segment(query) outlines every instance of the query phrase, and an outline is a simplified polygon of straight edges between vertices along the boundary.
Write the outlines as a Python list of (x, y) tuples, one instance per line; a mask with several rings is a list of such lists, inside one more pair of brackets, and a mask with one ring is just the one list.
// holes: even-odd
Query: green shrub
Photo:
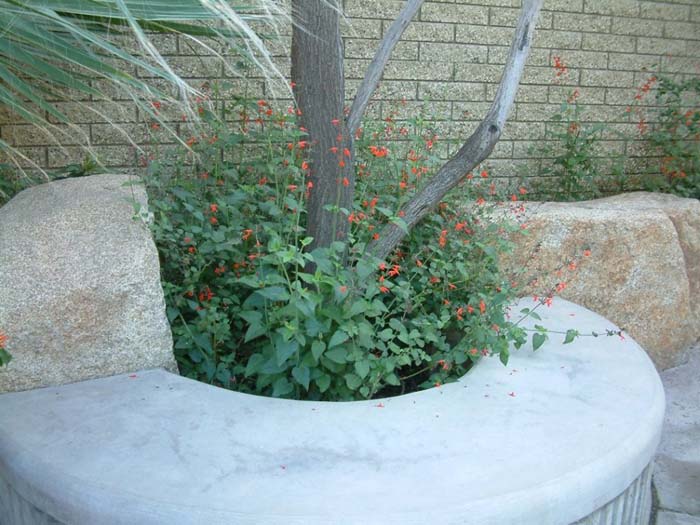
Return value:
[(694, 78), (683, 81), (676, 81), (667, 77), (659, 77), (659, 81), (656, 96), (657, 113), (654, 124), (648, 133), (647, 137), (654, 152), (660, 156), (659, 172), (661, 177), (649, 177), (648, 188), (653, 190), (673, 193), (685, 197), (700, 198), (700, 111), (698, 107), (700, 100), (700, 79)]
[[(187, 140), (197, 154), (170, 168), (151, 163), (149, 181), (150, 205), (154, 215), (153, 230), (161, 259), (163, 285), (181, 374), (241, 392), (305, 399), (349, 400), (385, 396), (456, 380), (479, 356), (496, 354), (507, 363), (509, 344), (523, 345), (527, 333), (509, 318), (508, 307), (516, 292), (498, 271), (498, 255), (509, 247), (505, 223), (486, 218), (486, 206), (478, 191), (492, 191), (485, 172), (463, 187), (461, 197), (477, 203), (462, 212), (445, 203), (427, 220), (415, 227), (400, 248), (385, 262), (370, 258), (364, 248), (386, 222), (404, 223), (396, 213), (412, 188), (420, 186), (439, 162), (434, 153), (436, 138), (422, 129), (418, 120), (403, 128), (389, 120), (381, 129), (366, 130), (357, 144), (357, 197), (352, 210), (338, 210), (338, 219), (352, 222), (350, 237), (325, 249), (305, 250), (312, 240), (304, 235), (306, 196), (315, 189), (308, 183), (304, 154), (309, 145), (290, 112), (273, 110), (264, 100), (254, 103), (239, 101), (225, 116), (238, 122), (225, 127), (212, 118), (212, 133)], [(390, 135), (404, 141), (386, 143)], [(340, 163), (346, 152), (336, 151)]]

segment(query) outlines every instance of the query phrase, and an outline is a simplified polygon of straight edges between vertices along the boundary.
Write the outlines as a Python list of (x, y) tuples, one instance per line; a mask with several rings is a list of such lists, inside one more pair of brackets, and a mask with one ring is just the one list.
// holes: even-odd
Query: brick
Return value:
[(433, 101), (426, 103), (422, 101), (408, 101), (404, 104), (399, 104), (396, 108), (386, 107), (382, 106), (382, 118), (386, 118), (391, 113), (393, 113), (393, 118), (397, 120), (406, 120), (417, 117), (420, 115), (429, 120), (449, 120), (452, 112), (452, 103), (445, 101), (441, 102)]
[(647, 18), (655, 20), (668, 20), (685, 21), (690, 19), (690, 6), (685, 5), (671, 4), (663, 2), (657, 2), (645, 1), (640, 3), (640, 14), (642, 18)]
[(379, 39), (382, 35), (382, 21), (378, 19), (348, 19), (349, 23), (341, 25), (341, 35), (346, 38), (356, 38)]
[(553, 85), (549, 87), (548, 101), (551, 103), (561, 103), (568, 99), (576, 88), (579, 93), (577, 100), (583, 105), (594, 104), (603, 104), (605, 101), (605, 88), (591, 87), (579, 87), (573, 88), (570, 86), (559, 86)]
[(612, 33), (622, 35), (651, 36), (662, 36), (663, 32), (663, 25), (656, 21), (628, 18), (614, 17), (612, 20)]
[(544, 134), (545, 128), (544, 122), (520, 122), (513, 120), (509, 120), (506, 124), (504, 129), (503, 136), (509, 139), (518, 140), (530, 140), (539, 138)]
[[(528, 57), (526, 64), (530, 66), (546, 66), (549, 62), (549, 49), (532, 49)], [(489, 49), (488, 63), (492, 64), (505, 64), (510, 48), (503, 46), (491, 46)]]
[(488, 24), (488, 8), (484, 7), (459, 4), (452, 4), (432, 2), (426, 2), (421, 8), (420, 21), (437, 22), (442, 22), (465, 23), (485, 25)]
[(425, 63), (409, 61), (390, 61), (387, 65), (384, 74), (385, 79), (429, 80), (451, 80), (453, 66), (451, 63), (437, 62), (425, 64)]
[[(380, 42), (379, 40), (351, 39), (345, 39), (345, 58), (361, 58), (372, 59), (376, 52)], [(418, 50), (419, 44), (416, 42), (398, 42), (391, 55), (392, 59), (407, 60), (417, 60), (419, 56)]]
[(346, 16), (353, 18), (387, 19), (391, 20), (395, 19), (398, 14), (402, 9), (404, 2), (400, 0), (353, 0), (346, 3), (344, 11)]
[[(490, 25), (495, 26), (500, 26), (515, 27), (520, 13), (520, 9), (511, 9), (491, 7), (490, 10)], [(541, 11), (536, 25), (536, 29), (545, 29), (552, 28), (552, 13), (547, 11)]]
[(661, 57), (661, 71), (664, 73), (682, 73), (693, 72), (700, 73), (700, 55), (698, 53), (693, 57), (681, 57), (665, 56)]
[(582, 40), (587, 34), (583, 35), (580, 33), (568, 31), (546, 30), (542, 29), (535, 32), (532, 44), (534, 48), (540, 47), (545, 48), (572, 49), (580, 49), (582, 46)]
[(455, 80), (459, 81), (478, 82), (498, 82), (502, 74), (503, 67), (495, 65), (459, 64), (455, 64)]
[(491, 105), (491, 102), (453, 102), (452, 120), (482, 120), (488, 111)]
[(564, 74), (559, 77), (555, 77), (555, 71), (550, 67), (526, 67), (523, 74), (521, 81), (522, 84), (537, 84), (548, 85), (554, 83), (561, 85), (574, 85), (578, 84), (579, 74), (579, 70), (570, 67)]
[(700, 22), (700, 6), (692, 6), (691, 9), (690, 20), (697, 22)]
[(532, 103), (522, 103), (516, 105), (516, 114), (515, 119), (519, 121), (548, 121), (553, 115), (557, 113), (559, 109), (559, 105), (554, 104)]
[(605, 51), (626, 52), (634, 52), (636, 41), (634, 37), (628, 36), (605, 34), (586, 33), (582, 35), (582, 49), (587, 50)]
[(456, 25), (456, 41), (465, 43), (489, 45), (504, 45), (511, 41), (514, 33), (512, 28), (461, 24)]
[(678, 22), (668, 21), (664, 23), (664, 36), (668, 38), (682, 38), (692, 40), (700, 40), (700, 23), (686, 22)]
[[(437, 42), (450, 42), (454, 41), (455, 28), (454, 24), (441, 23), (419, 22), (413, 21), (408, 27), (402, 36), (402, 40), (407, 41), (413, 40)], [(389, 24), (385, 24), (384, 31), (388, 28)]]
[[(552, 51), (553, 56), (558, 55), (567, 67), (580, 68), (592, 68), (603, 69), (607, 67), (608, 57), (607, 53), (590, 51), (579, 51), (569, 50), (559, 53), (557, 49)], [(554, 66), (554, 60), (552, 59), (551, 65)]]
[(634, 85), (634, 75), (630, 72), (606, 71), (586, 70), (581, 71), (581, 86), (595, 86), (606, 87), (610, 86), (615, 87), (630, 87)]
[(25, 169), (32, 169), (38, 167), (43, 168), (47, 168), (46, 149), (45, 147), (17, 147), (17, 153), (9, 155), (5, 152), (0, 152), (0, 162), (16, 164), (19, 167)]
[(556, 11), (562, 11), (579, 12), (583, 11), (583, 0), (545, 0), (543, 6), (543, 10)]
[[(516, 102), (548, 102), (548, 86), (532, 85), (519, 85), (516, 97)], [(490, 101), (494, 99), (498, 86), (497, 84), (488, 84), (487, 89), (486, 100)]]
[(130, 104), (102, 101), (84, 104), (69, 102), (61, 102), (55, 104), (56, 108), (63, 113), (75, 123), (112, 122), (134, 122), (136, 119), (136, 108), (134, 104)]
[(621, 71), (636, 71), (644, 69), (649, 69), (655, 66), (659, 61), (659, 57), (656, 55), (648, 55), (621, 53), (610, 53), (609, 58), (608, 68), (612, 70)]
[(630, 105), (634, 100), (637, 90), (636, 88), (606, 88), (605, 101), (606, 104), (615, 105)]
[(43, 129), (33, 125), (19, 125), (7, 125), (3, 126), (0, 135), (3, 141), (14, 147), (23, 147), (44, 146), (49, 145), (54, 146), (58, 144), (72, 145), (85, 144), (89, 142), (89, 128), (86, 126), (72, 125), (74, 126), (61, 125), (46, 127)]
[(634, 17), (639, 15), (640, 8), (639, 6), (640, 2), (637, 0), (585, 0), (584, 12), (602, 15), (617, 15)]
[(637, 52), (644, 54), (661, 54), (684, 55), (686, 51), (686, 44), (684, 40), (676, 40), (657, 38), (643, 38), (639, 37), (637, 44)]
[[(417, 82), (413, 81), (398, 81), (382, 80), (372, 98), (379, 100), (401, 100), (399, 99), (414, 100), (417, 98)], [(361, 80), (349, 80), (346, 84), (346, 91), (348, 96), (354, 96)]]
[[(168, 58), (168, 63), (175, 73), (185, 78), (221, 78), (223, 75), (223, 62), (221, 58), (210, 56), (176, 56)], [(145, 78), (154, 77), (153, 73), (141, 70), (138, 75)]]
[(611, 22), (612, 18), (608, 16), (604, 16), (589, 14), (559, 13), (554, 13), (553, 24), (554, 29), (574, 31), (597, 32), (610, 32)]
[(488, 48), (484, 46), (464, 44), (422, 42), (420, 45), (420, 61), (453, 62), (480, 63), (486, 63), (488, 56)]
[(418, 99), (470, 101), (485, 101), (485, 84), (481, 83), (459, 82), (418, 82)]

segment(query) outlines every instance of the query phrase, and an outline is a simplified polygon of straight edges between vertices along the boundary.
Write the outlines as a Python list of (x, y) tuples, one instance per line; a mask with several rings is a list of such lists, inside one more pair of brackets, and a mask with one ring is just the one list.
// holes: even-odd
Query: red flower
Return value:
[(342, 180), (342, 182), (343, 186), (348, 187), (350, 184), (349, 179), (346, 177), (345, 176)]
[(386, 286), (382, 286), (379, 288), (382, 293), (385, 293), (389, 291), (389, 287), (388, 289)]
[(243, 240), (247, 240), (251, 235), (253, 232), (253, 230), (251, 229), (246, 229), (243, 231), (242, 238)]
[(481, 301), (480, 299), (479, 307), (481, 314), (484, 314), (486, 311), (486, 305), (483, 299)]
[(217, 213), (218, 211), (218, 205), (216, 204), (210, 204), (210, 211), (213, 213)]
[(0, 349), (4, 349), (8, 338), (7, 339), (7, 335), (0, 331)]
[(291, 184), (287, 186), (287, 189), (290, 191), (294, 191), (296, 190), (298, 186), (293, 184)]

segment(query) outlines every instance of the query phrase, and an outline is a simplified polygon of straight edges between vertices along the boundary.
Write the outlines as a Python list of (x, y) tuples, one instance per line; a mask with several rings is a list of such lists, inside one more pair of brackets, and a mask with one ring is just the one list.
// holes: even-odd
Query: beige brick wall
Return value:
[[(550, 117), (573, 89), (580, 89), (580, 102), (587, 107), (586, 120), (610, 123), (613, 129), (635, 133), (634, 119), (624, 112), (641, 84), (654, 72), (680, 77), (700, 76), (700, 0), (545, 0), (532, 50), (515, 105), (502, 139), (487, 164), (497, 176), (512, 177), (523, 164), (534, 162), (529, 147), (543, 136)], [(487, 109), (497, 87), (518, 13), (519, 0), (447, 0), (426, 2), (393, 54), (369, 114), (383, 118), (395, 107), (397, 99), (405, 98), (407, 103), (398, 116), (410, 116), (421, 110), (434, 115), (436, 132), (444, 139), (457, 140), (474, 128)], [(109, 166), (126, 168), (138, 165), (139, 155), (120, 133), (110, 129), (108, 121), (120, 123), (136, 143), (147, 144), (154, 140), (170, 141), (165, 133), (151, 138), (145, 119), (123, 94), (105, 89), (115, 102), (96, 104), (98, 113), (64, 104), (75, 120), (79, 130), (60, 138), (63, 148), (26, 125), (16, 123), (0, 110), (0, 138), (18, 147), (41, 166), (54, 167), (80, 160), (84, 154), (73, 137), (82, 133), (91, 140), (94, 152)], [(347, 84), (350, 96), (358, 84), (380, 39), (403, 4), (401, 0), (343, 0), (351, 26), (344, 28)], [(162, 50), (176, 70), (196, 83), (230, 77), (220, 62), (213, 57), (199, 56), (184, 38), (162, 38)], [(601, 156), (614, 152), (635, 156), (644, 150), (637, 144), (626, 144), (611, 132), (601, 146)], [(284, 72), (289, 68), (287, 33), (274, 45), (278, 63)], [(266, 96), (263, 80), (254, 78), (248, 82), (247, 92)], [(561, 57), (569, 71), (555, 81), (554, 57)], [(644, 159), (632, 159), (630, 164), (643, 169)]]

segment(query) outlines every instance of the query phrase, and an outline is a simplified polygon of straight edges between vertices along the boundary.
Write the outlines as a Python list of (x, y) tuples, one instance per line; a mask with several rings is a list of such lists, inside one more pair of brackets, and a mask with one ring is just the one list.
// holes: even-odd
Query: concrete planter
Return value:
[[(635, 342), (614, 337), (582, 338), (565, 347), (553, 338), (537, 352), (520, 349), (506, 369), (495, 359), (484, 360), (460, 382), (427, 391), (379, 401), (343, 403), (295, 402), (238, 394), (201, 384), (158, 370), (0, 396), (0, 523), (7, 524), (359, 524), (498, 524), (566, 525), (575, 523), (648, 524), (650, 467), (659, 439), (664, 409), (664, 391), (651, 361)], [(543, 323), (551, 329), (566, 328), (602, 331), (612, 325), (596, 314), (560, 299), (543, 312)]]

